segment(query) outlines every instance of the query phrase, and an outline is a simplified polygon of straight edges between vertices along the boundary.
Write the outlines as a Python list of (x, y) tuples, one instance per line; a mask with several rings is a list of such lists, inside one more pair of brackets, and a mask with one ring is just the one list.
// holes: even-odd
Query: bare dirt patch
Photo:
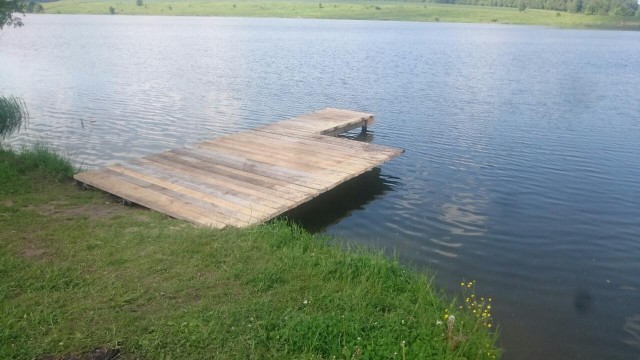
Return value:
[(23, 257), (30, 258), (39, 257), (45, 254), (46, 250), (39, 248), (28, 248), (22, 250), (21, 254)]
[(108, 202), (101, 204), (91, 204), (68, 206), (66, 204), (58, 202), (52, 202), (38, 206), (29, 205), (26, 210), (34, 210), (42, 215), (49, 216), (68, 218), (83, 217), (91, 219), (99, 219), (112, 217), (118, 215), (124, 214), (128, 211), (128, 207), (120, 204)]
[(32, 259), (43, 258), (47, 252), (43, 245), (43, 241), (38, 238), (34, 233), (29, 235), (21, 235), (22, 239), (20, 249), (20, 255), (25, 258)]
[(101, 218), (110, 217), (121, 214), (125, 213), (128, 209), (122, 205), (114, 204), (108, 203), (110, 204), (94, 204), (77, 206), (67, 207), (62, 208), (58, 209), (58, 214), (62, 216), (76, 217), (79, 216), (86, 216), (90, 218)]

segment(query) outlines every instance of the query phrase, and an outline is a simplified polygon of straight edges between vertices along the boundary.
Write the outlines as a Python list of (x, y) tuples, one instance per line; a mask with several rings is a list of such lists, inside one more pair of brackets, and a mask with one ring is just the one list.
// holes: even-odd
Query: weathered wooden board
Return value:
[(245, 227), (269, 220), (319, 195), (324, 192), (401, 154), (405, 150), (329, 136), (373, 124), (373, 115), (349, 110), (328, 108), (251, 130), (224, 136), (190, 146), (75, 175), (76, 180), (154, 210), (201, 225), (221, 228), (226, 226)]

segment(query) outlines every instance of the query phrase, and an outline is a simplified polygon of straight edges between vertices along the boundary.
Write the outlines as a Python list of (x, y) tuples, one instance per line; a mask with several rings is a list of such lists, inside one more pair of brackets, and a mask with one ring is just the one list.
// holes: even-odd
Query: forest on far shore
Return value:
[[(587, 15), (635, 16), (640, 16), (639, 6), (636, 0), (413, 0), (408, 0), (410, 2), (450, 4), (481, 6), (508, 7), (519, 8), (522, 12), (528, 8), (561, 11), (573, 13), (583, 13)], [(391, 0), (392, 1), (407, 1), (407, 0)]]

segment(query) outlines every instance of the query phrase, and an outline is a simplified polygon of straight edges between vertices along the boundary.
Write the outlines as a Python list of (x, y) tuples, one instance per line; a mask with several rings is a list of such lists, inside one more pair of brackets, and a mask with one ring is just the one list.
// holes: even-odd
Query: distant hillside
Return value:
[[(425, 3), (480, 6), (517, 8), (524, 12), (527, 8), (558, 11), (573, 13), (582, 13), (587, 15), (636, 16), (640, 17), (639, 6), (637, 0), (372, 0), (377, 3), (384, 2), (407, 3), (421, 4)], [(352, 3), (373, 2), (365, 0), (327, 0), (327, 2), (334, 3)], [(222, 2), (231, 0), (194, 0), (193, 3)], [(315, 2), (315, 0), (283, 0), (289, 2)], [(41, 3), (55, 2), (59, 0), (32, 0)], [(117, 1), (117, 4), (127, 3), (127, 0), (123, 1)], [(101, 0), (87, 0), (87, 2), (98, 2)], [(157, 0), (146, 0), (144, 2), (157, 2)], [(160, 0), (163, 2), (174, 2), (170, 0)], [(173, 0), (176, 2), (183, 2), (187, 0)], [(132, 3), (136, 0), (128, 0)], [(243, 2), (243, 0), (238, 0), (238, 2)]]
[[(244, 17), (301, 18), (376, 20), (451, 22), (538, 25), (570, 28), (586, 28), (640, 30), (640, 17), (614, 15), (622, 12), (619, 7), (613, 6), (615, 0), (609, 0), (605, 16), (605, 10), (594, 11), (594, 15), (586, 15), (585, 1), (592, 1), (586, 5), (592, 11), (594, 1), (602, 0), (523, 0), (537, 2), (540, 7), (548, 6), (554, 1), (565, 5), (575, 1), (579, 1), (580, 11), (561, 9), (537, 9), (519, 0), (411, 0), (407, 1), (389, 0), (222, 0), (60, 0), (43, 4), (45, 13), (55, 14), (154, 15), (185, 16), (221, 16)], [(637, 8), (637, 4), (628, 4), (625, 15)]]

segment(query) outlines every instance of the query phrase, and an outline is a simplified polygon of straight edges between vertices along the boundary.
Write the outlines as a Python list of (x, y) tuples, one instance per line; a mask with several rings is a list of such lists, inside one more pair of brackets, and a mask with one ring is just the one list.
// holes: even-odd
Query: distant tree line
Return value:
[(411, 2), (453, 4), (482, 6), (509, 7), (518, 8), (522, 11), (527, 8), (560, 11), (575, 13), (583, 13), (589, 15), (640, 16), (640, 12), (637, 0), (408, 0)]
[(29, 1), (26, 6), (25, 10), (29, 13), (40, 13), (44, 12), (43, 6), (39, 3), (41, 2), (31, 1)]
[(511, 7), (521, 7), (524, 2), (527, 8), (552, 10), (569, 12), (574, 13), (583, 13), (591, 15), (634, 16), (638, 8), (638, 4), (636, 0), (435, 0), (434, 2), (441, 3), (445, 3), (486, 6)]

